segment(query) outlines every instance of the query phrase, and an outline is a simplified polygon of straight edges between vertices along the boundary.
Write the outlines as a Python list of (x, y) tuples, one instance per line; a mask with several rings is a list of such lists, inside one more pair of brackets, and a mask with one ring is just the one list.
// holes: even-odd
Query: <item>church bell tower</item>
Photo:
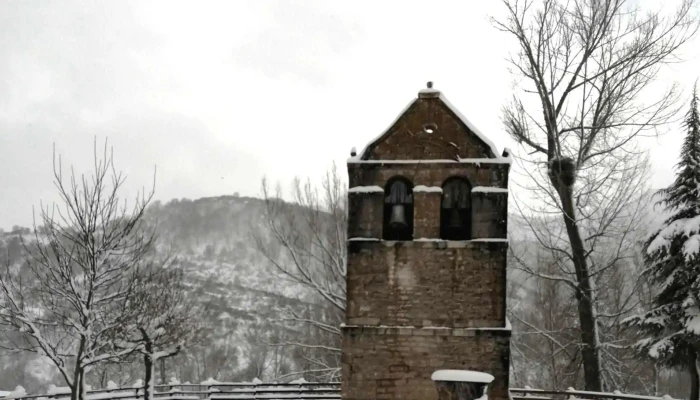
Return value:
[(496, 377), (487, 390), (490, 399), (507, 400), (511, 329), (506, 319), (506, 283), (508, 174), (511, 160), (507, 150), (502, 153), (429, 83), (397, 118), (387, 130), (348, 160), (349, 186), (349, 207), (346, 322), (343, 326), (342, 363), (342, 396), (344, 400), (396, 399), (419, 400), (437, 399), (437, 392), (431, 376), (435, 370), (462, 369), (485, 372)]

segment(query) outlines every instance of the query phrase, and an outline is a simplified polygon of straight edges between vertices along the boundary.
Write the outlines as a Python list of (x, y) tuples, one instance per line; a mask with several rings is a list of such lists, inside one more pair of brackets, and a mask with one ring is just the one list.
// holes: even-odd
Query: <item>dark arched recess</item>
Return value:
[(443, 184), (443, 190), (440, 208), (440, 238), (447, 240), (471, 240), (471, 186), (466, 179), (458, 177), (453, 177), (446, 180)]
[(383, 240), (389, 240), (409, 241), (413, 239), (413, 184), (408, 180), (402, 177), (394, 177), (388, 181), (385, 187), (385, 196), (383, 218)]

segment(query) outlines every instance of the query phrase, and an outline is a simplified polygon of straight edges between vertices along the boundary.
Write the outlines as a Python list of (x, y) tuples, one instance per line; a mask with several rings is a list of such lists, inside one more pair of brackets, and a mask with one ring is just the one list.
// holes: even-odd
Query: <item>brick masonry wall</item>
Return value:
[(474, 186), (482, 186), (507, 187), (509, 165), (500, 163), (456, 163), (445, 162), (433, 163), (427, 161), (420, 163), (412, 163), (408, 164), (400, 163), (348, 163), (349, 186), (369, 186), (376, 185), (384, 187), (390, 178), (397, 176), (405, 177), (415, 185), (436, 186), (441, 187), (445, 180), (454, 176), (464, 177)]
[(342, 371), (342, 395), (344, 400), (380, 400), (384, 399), (425, 400), (437, 399), (437, 390), (430, 377), (436, 369), (466, 369), (482, 371), (492, 374), (495, 378), (488, 390), (489, 400), (507, 400), (509, 356), (509, 331), (495, 332), (463, 329), (445, 330), (396, 328), (392, 329), (346, 327), (343, 336), (343, 351), (341, 359)]
[(414, 242), (350, 242), (348, 258), (346, 323), (352, 325), (387, 325), (457, 327), (503, 327), (505, 323), (506, 257), (507, 243), (479, 242)]
[[(489, 158), (494, 157), (490, 148), (466, 127), (462, 122), (439, 98), (418, 98), (383, 136), (381, 140), (372, 148), (368, 159), (382, 160), (403, 159), (453, 159), (457, 156), (464, 158)], [(429, 124), (436, 129), (431, 133), (425, 132), (424, 127)]]
[(414, 238), (440, 238), (440, 209), (442, 193), (438, 192), (418, 192), (414, 194)]

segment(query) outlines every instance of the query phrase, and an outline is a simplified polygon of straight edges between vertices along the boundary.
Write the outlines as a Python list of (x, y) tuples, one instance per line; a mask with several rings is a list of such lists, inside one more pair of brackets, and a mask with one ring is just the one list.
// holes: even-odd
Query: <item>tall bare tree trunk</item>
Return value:
[(689, 369), (691, 390), (690, 399), (693, 400), (700, 400), (700, 374), (698, 370), (699, 367), (698, 362), (697, 352), (692, 352), (689, 362)]
[(155, 366), (153, 360), (153, 344), (150, 340), (146, 339), (144, 345), (144, 367), (145, 371), (144, 390), (144, 400), (150, 400), (154, 399), (154, 381), (153, 383), (154, 378)]
[(80, 389), (79, 374), (77, 370), (77, 368), (74, 372), (73, 380), (73, 384), (71, 387), (71, 400), (79, 400), (80, 398)]
[(576, 222), (576, 218), (572, 195), (572, 186), (567, 186), (556, 177), (552, 177), (552, 182), (557, 189), (562, 203), (564, 221), (571, 246), (572, 257), (578, 284), (576, 295), (581, 336), (581, 340), (584, 346), (581, 350), (583, 360), (585, 388), (589, 391), (602, 391), (601, 372), (601, 367), (598, 344), (597, 325), (594, 301), (594, 293), (591, 283), (589, 270), (582, 238)]
[(144, 357), (145, 374), (144, 391), (144, 400), (153, 400), (153, 391), (152, 393), (154, 374), (154, 365), (152, 361), (152, 358), (150, 354), (145, 354)]
[(73, 387), (71, 393), (71, 400), (84, 400), (84, 386), (83, 382), (84, 378), (84, 371), (80, 364), (81, 359), (84, 351), (85, 343), (85, 338), (81, 337), (79, 345), (73, 377)]
[(165, 362), (165, 358), (162, 358), (160, 361), (160, 374), (161, 384), (166, 384), (166, 379)]
[[(71, 395), (70, 399), (73, 400), (79, 400), (79, 386), (75, 380), (73, 381), (73, 385), (71, 388)], [(78, 375), (73, 375), (76, 376)]]
[(71, 400), (84, 400), (87, 396), (85, 383), (84, 380), (84, 369), (76, 365), (74, 376), (73, 387), (71, 387)]

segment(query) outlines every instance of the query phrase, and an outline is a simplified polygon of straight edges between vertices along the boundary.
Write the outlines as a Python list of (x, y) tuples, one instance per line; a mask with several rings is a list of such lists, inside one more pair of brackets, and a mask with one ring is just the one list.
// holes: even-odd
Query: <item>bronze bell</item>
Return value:
[(405, 208), (403, 204), (396, 204), (392, 206), (391, 217), (389, 223), (390, 226), (395, 229), (403, 229), (407, 227), (407, 223), (405, 217)]

